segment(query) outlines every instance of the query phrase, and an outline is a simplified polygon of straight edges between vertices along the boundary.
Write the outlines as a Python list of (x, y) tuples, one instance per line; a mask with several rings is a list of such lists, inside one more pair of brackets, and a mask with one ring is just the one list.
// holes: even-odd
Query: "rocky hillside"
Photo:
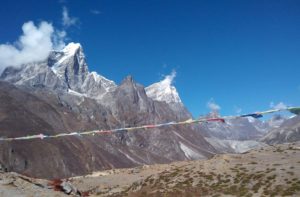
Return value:
[(34, 196), (38, 193), (41, 196), (65, 196), (64, 192), (53, 186), (55, 182), (64, 185), (64, 189), (73, 189), (67, 191), (77, 192), (77, 196), (173, 196), (269, 196), (300, 196), (300, 143), (293, 143), (266, 147), (253, 150), (244, 154), (232, 154), (216, 155), (212, 159), (199, 161), (185, 161), (168, 164), (152, 165), (150, 166), (146, 165), (129, 169), (118, 169), (98, 172), (82, 177), (74, 177), (67, 180), (46, 181), (48, 180), (35, 179), (13, 173), (8, 173), (0, 172), (0, 195), (15, 196)]
[(262, 141), (269, 144), (277, 144), (289, 142), (295, 142), (300, 140), (300, 116), (298, 115), (286, 120), (282, 125), (277, 128), (275, 128), (268, 133), (267, 135), (262, 138)]
[[(152, 99), (147, 95), (144, 87), (136, 82), (129, 76), (119, 85), (93, 72), (89, 72), (82, 48), (79, 44), (70, 43), (63, 51), (53, 51), (45, 62), (40, 62), (23, 65), (19, 68), (9, 67), (5, 69), (1, 77), (0, 88), (0, 127), (1, 137), (17, 137), (42, 133), (50, 135), (66, 132), (82, 131), (100, 129), (104, 130), (148, 124), (184, 120), (192, 118), (182, 103), (175, 108), (165, 101)], [(34, 177), (51, 178), (59, 178), (85, 174), (93, 171), (158, 163), (168, 163), (173, 161), (210, 158), (217, 152), (193, 126), (177, 126), (173, 127), (138, 131), (134, 132), (121, 131), (112, 135), (92, 136), (83, 137), (77, 136), (52, 139), (4, 142), (0, 141), (0, 162), (6, 170), (27, 174)], [(178, 94), (173, 86), (173, 91), (165, 94)]]
[[(150, 131), (142, 130), (135, 132), (128, 132), (124, 131), (108, 136), (67, 137), (58, 139), (52, 139), (4, 142), (0, 142), (1, 149), (0, 163), (8, 170), (27, 174), (38, 177), (55, 178), (85, 174), (96, 170), (125, 167), (130, 167), (144, 164), (163, 163), (179, 160), (209, 158), (215, 151), (212, 146), (205, 141), (201, 135), (190, 127), (171, 127), (163, 129), (154, 129)], [(132, 79), (128, 78), (121, 84), (111, 96), (115, 98), (110, 108), (98, 104), (95, 100), (81, 97), (68, 99), (69, 95), (58, 95), (51, 92), (36, 89), (33, 94), (6, 83), (1, 82), (0, 87), (1, 100), (0, 109), (1, 124), (0, 129), (3, 137), (13, 137), (43, 133), (48, 134), (53, 134), (65, 131), (91, 130), (99, 128), (106, 129), (147, 124), (154, 122), (163, 122), (172, 120), (177, 117), (172, 110), (165, 105), (147, 98), (143, 87), (134, 83)]]
[[(111, 174), (107, 174), (103, 173), (100, 177), (77, 178), (72, 180), (81, 190), (91, 186), (94, 180), (96, 188), (90, 189), (92, 196), (185, 196), (222, 196), (226, 195), (233, 196), (296, 196), (300, 195), (300, 143), (296, 144), (287, 144), (274, 146), (270, 146), (253, 150), (244, 154), (233, 154), (217, 155), (213, 158), (205, 161), (193, 161), (172, 163), (171, 165), (166, 165), (146, 166), (143, 168), (119, 171)], [(126, 180), (113, 183), (118, 177), (124, 177), (127, 172)], [(104, 183), (111, 183), (112, 185), (108, 186)], [(83, 184), (78, 183), (83, 180)]]

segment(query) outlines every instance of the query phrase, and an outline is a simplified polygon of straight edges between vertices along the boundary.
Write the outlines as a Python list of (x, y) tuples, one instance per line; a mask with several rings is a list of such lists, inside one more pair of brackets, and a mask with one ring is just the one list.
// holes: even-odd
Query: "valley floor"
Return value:
[[(169, 164), (165, 164), (146, 166), (128, 169), (119, 169), (97, 172), (91, 175), (71, 178), (67, 181), (79, 190), (88, 192), (90, 196), (300, 196), (300, 142), (296, 143), (262, 147), (243, 154), (231, 154), (217, 155), (208, 160), (190, 161), (177, 162)], [(13, 173), (0, 173), (0, 196), (62, 196), (66, 196), (63, 192), (54, 191), (49, 185), (49, 181), (29, 178)]]

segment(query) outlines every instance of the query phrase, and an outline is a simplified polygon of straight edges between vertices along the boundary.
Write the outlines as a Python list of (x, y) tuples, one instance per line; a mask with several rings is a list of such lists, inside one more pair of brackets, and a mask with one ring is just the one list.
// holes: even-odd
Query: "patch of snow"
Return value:
[(66, 54), (70, 55), (74, 55), (79, 48), (81, 48), (81, 47), (80, 43), (76, 43), (72, 42), (68, 44), (62, 51)]
[(185, 156), (189, 159), (194, 159), (199, 158), (200, 155), (196, 152), (181, 142), (179, 142), (180, 147), (183, 152), (184, 152)]
[(287, 118), (290, 119), (291, 119), (297, 116), (298, 115), (292, 115)]
[(68, 89), (68, 93), (69, 93), (76, 96), (83, 97), (88, 97), (86, 95), (70, 89)]
[(124, 154), (127, 158), (135, 163), (139, 164), (143, 164), (141, 162), (137, 161), (129, 155), (126, 153), (120, 150), (119, 151), (123, 154)]
[(100, 81), (99, 75), (95, 72), (93, 72), (95, 71), (91, 72), (91, 74), (93, 77), (95, 81), (95, 82), (99, 83)]
[[(54, 73), (58, 76), (62, 78), (64, 75), (65, 69), (62, 68), (65, 67), (68, 63), (69, 61), (74, 58), (74, 56), (79, 49), (81, 49), (81, 47), (80, 43), (74, 43), (72, 42), (68, 44), (62, 51), (58, 51), (59, 53), (63, 53), (63, 56), (59, 55), (56, 57), (57, 61), (51, 68)], [(84, 58), (84, 54), (82, 53), (80, 53), (81, 58)]]
[(93, 120), (95, 120), (95, 116), (93, 114), (90, 118)]
[(253, 123), (257, 120), (255, 118), (251, 117), (246, 117), (250, 123)]
[(264, 143), (252, 140), (226, 140), (215, 138), (214, 137), (208, 138), (206, 136), (205, 140), (209, 142), (213, 147), (222, 152), (226, 152), (243, 153), (248, 151), (257, 147), (265, 146), (265, 144)]
[[(189, 141), (185, 139), (185, 138), (175, 131), (173, 131), (174, 134), (179, 137), (179, 138), (187, 143), (190, 143), (190, 145), (198, 148), (198, 149), (202, 149), (204, 152), (208, 152), (212, 154), (215, 154), (215, 152), (212, 152), (206, 149), (204, 149), (199, 146), (197, 146), (193, 144)], [(198, 154), (198, 159), (203, 158), (205, 159), (207, 157), (202, 156), (204, 155)]]
[(68, 56), (64, 56), (56, 62), (51, 68), (52, 70), (55, 74), (59, 74), (60, 77), (62, 75), (58, 73), (58, 69), (64, 61), (68, 58), (70, 58)]

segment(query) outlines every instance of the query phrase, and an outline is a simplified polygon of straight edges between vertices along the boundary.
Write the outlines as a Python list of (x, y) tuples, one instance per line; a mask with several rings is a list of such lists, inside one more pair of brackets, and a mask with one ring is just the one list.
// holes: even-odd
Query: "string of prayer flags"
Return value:
[(211, 121), (212, 121), (215, 122), (213, 121), (225, 123), (225, 119), (223, 118), (210, 118), (206, 120)]
[(289, 112), (293, 113), (297, 115), (300, 115), (300, 107), (291, 107), (287, 109), (289, 110), (287, 111), (291, 111)]
[(242, 115), (239, 117), (247, 117), (260, 118), (264, 116), (260, 113), (253, 113), (249, 114)]
[(227, 119), (234, 119), (238, 118), (247, 117), (259, 118), (263, 117), (263, 114), (267, 114), (285, 110), (289, 111), (297, 115), (300, 115), (300, 107), (287, 107), (289, 108), (279, 109), (275, 109), (259, 112), (241, 115), (239, 116), (230, 116), (211, 118), (190, 119), (183, 121), (177, 122), (173, 121), (164, 123), (156, 124), (149, 124), (140, 126), (123, 128), (119, 128), (108, 130), (100, 130), (86, 131), (80, 132), (62, 133), (54, 135), (50, 135), (40, 134), (28, 136), (15, 137), (15, 138), (0, 137), (0, 141), (26, 140), (37, 139), (54, 138), (70, 136), (78, 136), (80, 137), (84, 135), (90, 135), (95, 136), (95, 134), (109, 134), (116, 133), (124, 131), (133, 131), (143, 129), (150, 129), (162, 127), (167, 126), (172, 126), (190, 124), (198, 123), (213, 122), (220, 122), (225, 123), (226, 118)]

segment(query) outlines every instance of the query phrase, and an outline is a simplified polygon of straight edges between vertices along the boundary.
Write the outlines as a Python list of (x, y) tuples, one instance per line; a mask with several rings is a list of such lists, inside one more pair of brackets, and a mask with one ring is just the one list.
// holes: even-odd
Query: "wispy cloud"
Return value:
[(240, 107), (236, 106), (234, 106), (234, 110), (236, 114), (240, 114), (242, 111), (242, 109)]
[(213, 112), (218, 112), (221, 108), (214, 100), (212, 97), (207, 103), (207, 107)]
[(64, 46), (65, 48), (65, 41), (67, 37), (67, 32), (64, 30), (58, 30), (56, 29), (54, 34), (52, 35), (53, 49), (57, 50), (61, 50)]
[(64, 6), (63, 8), (62, 17), (62, 23), (65, 29), (66, 28), (67, 28), (71, 26), (77, 25), (79, 21), (79, 19), (74, 17), (71, 17), (69, 14), (67, 7)]
[(51, 50), (64, 48), (65, 44), (65, 41), (67, 37), (67, 33), (66, 29), (71, 26), (78, 24), (78, 18), (70, 17), (67, 8), (63, 6), (62, 19), (63, 29), (61, 30), (57, 29), (50, 23), (46, 21), (42, 21), (40, 24), (36, 25), (31, 21), (24, 23), (22, 27), (23, 34), (13, 43), (0, 44), (0, 75), (6, 67), (11, 66), (17, 67), (24, 64), (42, 61), (48, 57)]
[(281, 102), (280, 102), (276, 104), (273, 103), (275, 102), (271, 102), (270, 105), (271, 108), (276, 109), (286, 109), (288, 107), (285, 103)]
[(23, 64), (34, 62), (42, 61), (46, 59), (53, 48), (60, 47), (57, 45), (63, 44), (63, 40), (65, 36), (65, 33), (58, 33), (54, 28), (51, 23), (45, 22), (47, 21), (42, 21), (39, 25), (35, 25), (32, 21), (30, 21), (23, 24), (22, 29), (23, 33), (16, 42), (12, 44), (10, 43), (0, 45), (0, 72), (1, 74), (5, 67), (10, 66), (19, 66)]
[(170, 85), (174, 83), (174, 79), (175, 79), (177, 72), (176, 74), (176, 70), (172, 70), (172, 71), (169, 75), (163, 76), (165, 77), (162, 82), (167, 85)]
[(98, 10), (94, 9), (93, 9), (89, 11), (91, 12), (91, 13), (95, 15), (103, 14), (102, 13), (102, 12)]

